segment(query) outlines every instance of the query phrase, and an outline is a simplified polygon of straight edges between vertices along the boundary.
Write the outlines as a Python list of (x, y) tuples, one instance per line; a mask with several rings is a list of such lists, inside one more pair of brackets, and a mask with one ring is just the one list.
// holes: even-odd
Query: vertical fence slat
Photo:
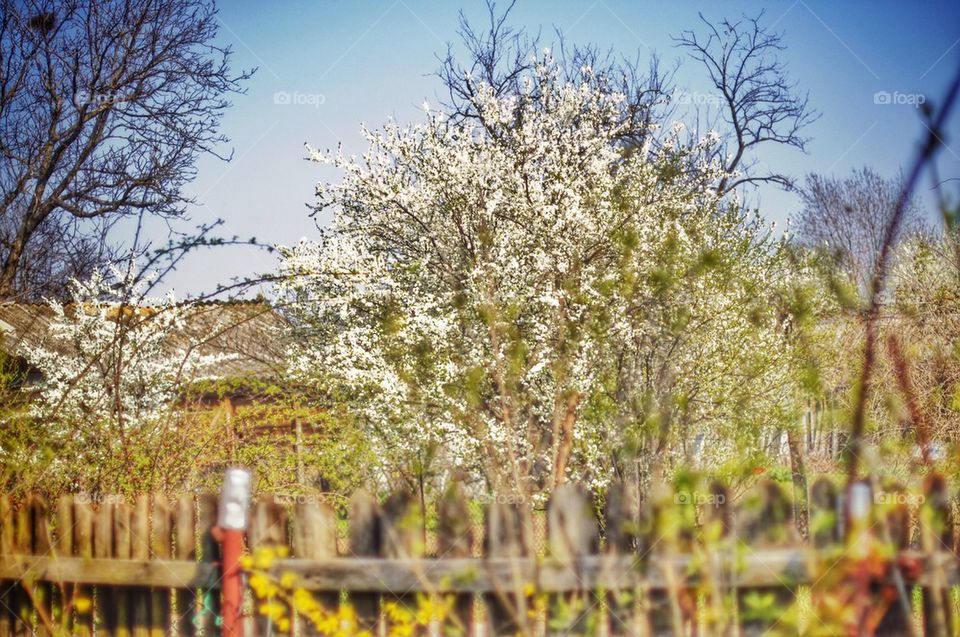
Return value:
[[(17, 582), (0, 580), (0, 637), (7, 637), (13, 634), (14, 624), (16, 620), (13, 610), (14, 604), (14, 592)], [(0, 555), (11, 555), (14, 551), (14, 517), (9, 497), (5, 495), (0, 495)]]
[[(271, 496), (263, 496), (254, 505), (248, 535), (250, 550), (254, 552), (263, 547), (289, 546), (288, 517), (284, 508)], [(255, 608), (253, 622), (257, 635), (269, 635), (282, 634), (274, 623)], [(255, 599), (255, 607), (260, 605)]]
[[(636, 483), (615, 482), (607, 491), (604, 505), (605, 523), (606, 553), (612, 557), (636, 554), (639, 526), (638, 496)], [(614, 637), (637, 634), (639, 618), (637, 610), (637, 592), (634, 586), (626, 586), (608, 591), (606, 602), (608, 614), (606, 631)], [(637, 554), (634, 566), (639, 570), (639, 558)]]
[[(510, 494), (496, 496), (487, 510), (485, 541), (486, 556), (493, 558), (516, 558), (529, 556), (531, 549), (529, 539), (532, 522), (524, 499)], [(496, 591), (483, 595), (488, 631), (490, 635), (513, 635), (522, 631), (529, 618), (530, 600), (520, 573), (507, 574), (506, 580), (492, 581)]]
[[(135, 500), (131, 523), (131, 558), (139, 560), (147, 560), (150, 556), (150, 537), (149, 528), (150, 506), (149, 496), (139, 495)], [(130, 598), (132, 630), (134, 637), (150, 637), (150, 594), (149, 590), (143, 587), (132, 587), (128, 593)]]
[[(468, 505), (464, 496), (460, 481), (455, 479), (450, 482), (440, 499), (437, 512), (438, 518), (438, 559), (453, 558), (468, 558), (472, 556), (473, 539), (473, 526)], [(441, 629), (443, 635), (471, 635), (474, 623), (474, 597), (469, 594), (460, 594), (455, 596), (453, 603)]]
[(705, 553), (706, 565), (705, 569), (706, 579), (705, 583), (701, 588), (706, 604), (704, 619), (706, 634), (726, 637), (733, 634), (734, 623), (728, 578), (722, 563), (723, 558), (730, 555), (729, 544), (732, 533), (732, 509), (729, 492), (724, 485), (714, 482), (710, 487), (710, 499), (704, 508), (704, 534), (702, 549)]
[[(169, 559), (171, 554), (171, 510), (169, 502), (165, 496), (156, 494), (153, 498), (150, 532), (150, 560), (162, 560)], [(150, 596), (151, 607), (150, 614), (150, 637), (163, 637), (170, 631), (170, 601), (171, 589), (154, 587), (151, 591)]]
[[(952, 552), (953, 542), (953, 532), (948, 491), (945, 479), (939, 473), (933, 473), (926, 478), (924, 492), (925, 498), (920, 508), (920, 522), (921, 546), (925, 552)], [(932, 583), (922, 589), (922, 603), (925, 635), (938, 637), (950, 634), (952, 622), (950, 591), (945, 575), (940, 568), (934, 568), (932, 574)]]
[[(67, 557), (72, 556), (74, 543), (73, 536), (74, 528), (73, 495), (62, 495), (57, 499), (56, 514), (56, 547), (57, 555)], [(59, 585), (57, 600), (60, 615), (58, 626), (70, 632), (74, 624), (74, 613), (70, 603), (74, 596), (74, 586), (68, 583)]]
[[(591, 500), (584, 490), (573, 484), (567, 483), (555, 489), (550, 501), (548, 511), (548, 543), (550, 555), (571, 570), (578, 581), (582, 576), (581, 558), (599, 553), (599, 530)], [(598, 601), (591, 589), (585, 587), (577, 591), (551, 596), (546, 620), (548, 633), (575, 635), (586, 635), (599, 615)]]
[[(763, 481), (747, 495), (737, 513), (736, 528), (740, 551), (749, 553), (759, 549), (786, 547), (796, 544), (796, 531), (792, 518), (793, 506), (777, 484), (771, 481)], [(784, 575), (783, 585), (748, 588), (741, 588), (738, 592), (739, 617), (744, 637), (795, 633), (797, 616), (795, 604), (796, 583), (788, 581)]]
[[(197, 557), (196, 545), (195, 512), (195, 501), (193, 495), (187, 494), (178, 498), (174, 509), (175, 555), (177, 560), (195, 561)], [(181, 588), (175, 592), (176, 612), (174, 624), (178, 635), (191, 636), (195, 634), (196, 601), (197, 597), (195, 590)]]
[(840, 626), (835, 627), (827, 624), (836, 613), (836, 603), (837, 591), (841, 588), (844, 572), (838, 562), (843, 556), (841, 549), (843, 517), (840, 512), (840, 497), (836, 485), (828, 478), (820, 477), (811, 488), (809, 537), (814, 548), (829, 558), (815, 560), (814, 567), (815, 579), (811, 587), (811, 612), (808, 619), (808, 633), (818, 634), (830, 629), (842, 630)]
[[(114, 507), (113, 525), (114, 555), (117, 559), (128, 559), (132, 558), (131, 539), (132, 509), (125, 499), (120, 499)], [(130, 637), (131, 633), (130, 624), (130, 612), (131, 596), (127, 587), (117, 587), (113, 592), (116, 603), (116, 615), (114, 625), (115, 637)]]
[[(113, 536), (114, 526), (113, 519), (114, 507), (110, 498), (104, 498), (94, 516), (93, 554), (95, 558), (106, 559), (113, 556)], [(115, 621), (117, 609), (117, 601), (115, 595), (116, 587), (96, 586), (95, 623), (97, 627), (97, 634), (113, 637), (115, 629)]]
[[(350, 501), (350, 518), (349, 522), (350, 544), (350, 555), (358, 557), (369, 557), (379, 555), (381, 548), (381, 517), (379, 505), (373, 497), (363, 489), (353, 495)], [(376, 633), (380, 611), (380, 595), (358, 591), (348, 594), (348, 601), (355, 610), (360, 628)]]
[[(35, 494), (28, 499), (30, 509), (33, 543), (33, 554), (48, 557), (52, 554), (52, 545), (48, 519), (48, 508), (46, 502), (40, 497)], [(53, 618), (53, 602), (52, 598), (53, 586), (49, 583), (40, 583), (34, 587), (35, 605), (38, 613), (42, 613), (41, 621), (39, 625), (52, 624)]]
[[(901, 592), (906, 595), (905, 601), (901, 597), (901, 593), (895, 585), (885, 582), (876, 585), (873, 594), (877, 599), (874, 606), (885, 609), (874, 633), (876, 637), (893, 637), (910, 634), (912, 619), (911, 614), (909, 588)], [(908, 548), (910, 540), (910, 512), (906, 502), (902, 498), (904, 491), (900, 486), (890, 486), (884, 495), (893, 502), (880, 502), (887, 506), (887, 510), (881, 513), (885, 518), (882, 522), (885, 527), (887, 538), (882, 538), (890, 542), (890, 548), (895, 552)]]
[[(294, 557), (305, 559), (332, 559), (337, 557), (337, 539), (336, 516), (332, 508), (325, 503), (308, 500), (295, 504), (292, 535)], [(315, 599), (325, 609), (336, 612), (339, 602), (339, 592), (316, 594)], [(302, 623), (302, 634), (310, 637), (320, 634), (309, 618), (298, 618), (298, 623)]]
[[(93, 550), (94, 512), (89, 501), (86, 499), (74, 498), (74, 523), (73, 527), (74, 555), (83, 558), (92, 558)], [(86, 585), (77, 585), (74, 592), (74, 604), (83, 604), (89, 608), (85, 610), (77, 609), (76, 618), (77, 622), (72, 633), (76, 635), (92, 635), (93, 631), (94, 607), (94, 592), (93, 587)]]
[[(382, 507), (381, 530), (381, 556), (393, 559), (407, 559), (421, 556), (422, 518), (413, 495), (406, 491), (397, 491), (387, 498)], [(408, 591), (391, 591), (383, 596), (383, 601), (394, 603), (415, 613), (417, 605), (416, 594)], [(422, 635), (423, 631), (415, 627), (413, 635)]]
[[(665, 560), (674, 557), (671, 553), (676, 552), (679, 530), (680, 513), (676, 508), (693, 495), (688, 492), (681, 498), (659, 486), (655, 486), (644, 502), (645, 512), (648, 521), (641, 554), (645, 562), (644, 566), (645, 572), (658, 575), (666, 582), (667, 587), (657, 588), (645, 586), (642, 601), (644, 613), (644, 632), (654, 637), (663, 637), (681, 634), (683, 621), (679, 603), (680, 589), (677, 581), (680, 574)], [(658, 558), (662, 566), (659, 572), (653, 573), (653, 560)]]
[[(32, 612), (32, 605), (27, 582), (20, 582), (15, 589), (14, 608), (17, 620), (14, 629), (14, 634), (18, 636), (28, 636), (32, 634), (31, 620)], [(32, 528), (30, 512), (26, 502), (22, 502), (15, 510), (14, 532), (15, 552), (22, 554), (32, 554)]]
[[(199, 547), (201, 552), (201, 561), (208, 563), (216, 562), (220, 560), (219, 545), (213, 537), (212, 530), (216, 523), (218, 511), (218, 503), (217, 496), (212, 493), (199, 494), (197, 508), (197, 530)], [(218, 634), (217, 630), (216, 619), (220, 612), (220, 599), (217, 589), (206, 589), (199, 591), (199, 611), (200, 615), (198, 623), (201, 633), (206, 637), (212, 637)]]

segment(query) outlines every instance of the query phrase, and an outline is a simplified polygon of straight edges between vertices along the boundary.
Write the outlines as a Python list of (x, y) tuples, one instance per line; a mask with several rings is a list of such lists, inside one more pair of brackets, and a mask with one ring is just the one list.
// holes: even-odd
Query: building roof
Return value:
[[(269, 303), (258, 301), (233, 301), (229, 302), (209, 302), (190, 304), (182, 329), (170, 336), (170, 347), (179, 349), (194, 346), (198, 355), (226, 355), (212, 372), (215, 377), (226, 378), (242, 377), (269, 378), (280, 375), (284, 361), (286, 321)], [(70, 348), (69, 344), (53, 342), (49, 334), (50, 323), (54, 316), (53, 310), (46, 304), (0, 303), (0, 349), (9, 354), (15, 354), (22, 345), (43, 345), (49, 348), (60, 349), (67, 355)], [(139, 311), (150, 312), (149, 307)]]

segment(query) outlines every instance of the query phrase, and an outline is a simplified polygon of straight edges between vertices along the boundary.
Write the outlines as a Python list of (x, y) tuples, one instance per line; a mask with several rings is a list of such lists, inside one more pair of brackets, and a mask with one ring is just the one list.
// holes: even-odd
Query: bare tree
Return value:
[[(494, 1), (487, 0), (488, 23), (484, 29), (474, 28), (461, 11), (459, 34), (467, 53), (465, 65), (459, 62), (450, 45), (436, 74), (444, 85), (447, 94), (442, 100), (455, 119), (474, 119), (484, 124), (474, 104), (480, 85), (490, 86), (497, 97), (524, 95), (523, 78), (530, 75), (534, 59), (541, 58), (542, 39), (539, 33), (532, 35), (525, 30), (512, 27), (508, 22), (509, 15), (517, 0), (512, 0), (501, 14)], [(639, 146), (655, 135), (656, 125), (665, 118), (663, 110), (668, 107), (672, 72), (661, 70), (659, 58), (652, 56), (644, 72), (637, 59), (618, 58), (610, 51), (604, 52), (592, 45), (568, 46), (558, 31), (555, 54), (562, 73), (569, 81), (589, 83), (603, 90), (624, 95), (625, 99), (616, 123), (624, 129), (618, 141), (628, 148)], [(538, 87), (533, 86), (526, 90), (536, 91)]]
[[(796, 222), (797, 240), (807, 247), (829, 251), (842, 269), (861, 290), (867, 293), (884, 241), (885, 233), (897, 208), (897, 202), (903, 187), (903, 177), (885, 178), (868, 167), (854, 170), (847, 178), (828, 177), (814, 174), (808, 175), (803, 186), (799, 190), (804, 208)], [(904, 218), (900, 226), (900, 233), (918, 230), (921, 223), (921, 214), (914, 202), (908, 202), (904, 211)]]
[(768, 31), (761, 23), (762, 11), (756, 18), (747, 17), (735, 22), (725, 19), (716, 24), (699, 15), (705, 27), (703, 35), (689, 29), (674, 38), (676, 44), (706, 68), (710, 81), (722, 98), (722, 117), (729, 129), (726, 142), (717, 149), (715, 155), (730, 173), (737, 171), (742, 176), (722, 179), (717, 188), (723, 193), (744, 184), (773, 183), (791, 189), (792, 179), (780, 173), (752, 174), (757, 160), (752, 155), (758, 145), (769, 142), (792, 146), (804, 151), (808, 140), (800, 135), (801, 130), (819, 116), (808, 106), (808, 97), (797, 93), (795, 84), (789, 81), (786, 68), (779, 58), (779, 53), (785, 49), (781, 34)]
[(194, 175), (196, 158), (204, 152), (226, 159), (216, 148), (227, 140), (217, 132), (222, 114), (229, 105), (225, 95), (242, 90), (240, 85), (253, 71), (231, 75), (228, 65), (231, 49), (215, 44), (218, 26), (215, 6), (207, 0), (0, 0), (0, 187), (0, 298), (30, 298), (50, 291), (50, 279), (87, 271), (110, 252), (106, 233), (117, 219), (141, 215), (180, 217), (190, 200), (181, 189)]

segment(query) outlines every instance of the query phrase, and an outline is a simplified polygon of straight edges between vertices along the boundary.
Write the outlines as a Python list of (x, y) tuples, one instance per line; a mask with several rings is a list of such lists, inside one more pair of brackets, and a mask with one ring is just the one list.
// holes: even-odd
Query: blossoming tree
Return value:
[(782, 279), (781, 247), (757, 219), (712, 189), (724, 173), (719, 161), (708, 161), (718, 137), (711, 133), (691, 144), (690, 133), (677, 124), (656, 147), (621, 143), (625, 97), (586, 67), (574, 82), (565, 80), (547, 52), (536, 61), (517, 94), (499, 95), (482, 83), (473, 99), (477, 118), (455, 121), (428, 108), (426, 122), (408, 127), (391, 122), (380, 130), (364, 130), (371, 148), (359, 158), (311, 151), (313, 159), (342, 169), (342, 182), (318, 185), (318, 208), (334, 210), (334, 221), (317, 240), (282, 249), (283, 288), (301, 335), (292, 356), (294, 370), (347, 400), (367, 424), (387, 469), (402, 469), (434, 459), (480, 472), (494, 489), (542, 495), (572, 475), (602, 484), (640, 459), (717, 455), (746, 437), (752, 440), (793, 394), (783, 317), (773, 309)]
[(180, 394), (188, 382), (202, 376), (222, 356), (198, 355), (194, 344), (184, 342), (175, 345), (171, 337), (181, 329), (190, 306), (179, 304), (171, 292), (162, 297), (149, 297), (152, 276), (140, 277), (135, 264), (112, 265), (84, 280), (70, 280), (70, 302), (49, 301), (50, 323), (42, 342), (22, 342), (18, 352), (41, 375), (35, 400), (30, 402), (31, 415), (45, 428), (46, 445), (55, 451), (51, 466), (60, 467), (73, 488), (89, 489), (160, 488), (166, 468), (163, 458), (175, 458), (175, 454), (159, 454), (160, 447), (177, 446), (184, 432), (177, 429)]

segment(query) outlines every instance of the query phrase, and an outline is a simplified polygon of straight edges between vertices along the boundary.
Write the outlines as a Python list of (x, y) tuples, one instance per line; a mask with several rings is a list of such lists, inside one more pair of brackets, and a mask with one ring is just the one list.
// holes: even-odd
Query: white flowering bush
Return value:
[[(679, 457), (695, 434), (705, 432), (711, 440), (751, 439), (792, 401), (796, 391), (790, 378), (785, 323), (774, 302), (785, 275), (780, 246), (758, 220), (710, 188), (723, 176), (719, 164), (705, 160), (718, 140), (714, 133), (689, 144), (690, 133), (677, 124), (659, 146), (628, 147), (617, 142), (624, 99), (585, 68), (581, 84), (565, 82), (548, 54), (537, 62), (521, 94), (497, 98), (488, 86), (474, 96), (477, 120), (454, 121), (428, 108), (426, 121), (409, 127), (390, 122), (380, 130), (363, 130), (371, 148), (360, 157), (311, 151), (312, 159), (341, 169), (342, 182), (317, 186), (318, 208), (334, 211), (334, 221), (317, 240), (281, 248), (282, 287), (298, 329), (291, 369), (347, 400), (364, 420), (387, 468), (434, 458), (482, 472), (494, 488), (543, 494), (572, 474), (601, 486), (639, 456)], [(704, 454), (728, 452), (707, 444)]]
[(141, 472), (144, 480), (155, 471), (163, 471), (164, 462), (157, 450), (168, 443), (176, 445), (175, 427), (182, 404), (179, 398), (187, 383), (200, 377), (217, 357), (196, 355), (195, 344), (170, 338), (181, 329), (189, 306), (178, 304), (172, 292), (160, 298), (147, 295), (153, 276), (138, 277), (135, 264), (112, 265), (83, 281), (70, 280), (70, 302), (48, 301), (50, 319), (43, 340), (24, 341), (18, 352), (39, 374), (39, 382), (29, 406), (31, 415), (45, 430), (44, 444), (54, 453), (49, 466), (73, 477), (73, 488), (124, 488), (116, 480), (117, 476)]

